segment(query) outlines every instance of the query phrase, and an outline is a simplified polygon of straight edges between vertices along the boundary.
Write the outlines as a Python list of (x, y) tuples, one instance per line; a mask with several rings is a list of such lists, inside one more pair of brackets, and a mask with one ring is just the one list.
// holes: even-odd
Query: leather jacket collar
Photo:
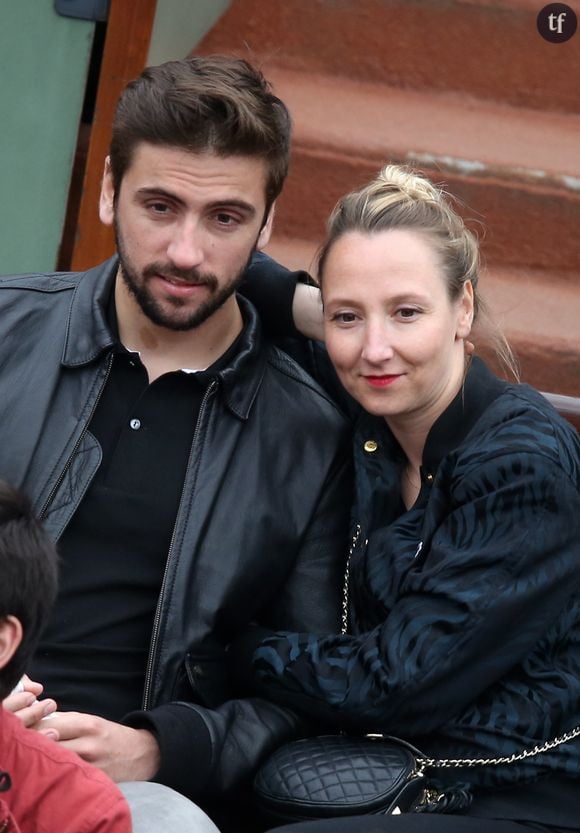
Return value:
[[(117, 337), (111, 330), (108, 320), (107, 310), (118, 267), (117, 256), (84, 273), (79, 274), (71, 304), (62, 361), (63, 366), (74, 368), (90, 363), (117, 343)], [(263, 377), (266, 361), (266, 353), (262, 348), (263, 344), (260, 321), (254, 308), (246, 299), (238, 295), (238, 299), (244, 320), (244, 328), (239, 340), (239, 349), (231, 363), (220, 369), (215, 378), (221, 386), (226, 404), (232, 412), (241, 419), (247, 419)]]

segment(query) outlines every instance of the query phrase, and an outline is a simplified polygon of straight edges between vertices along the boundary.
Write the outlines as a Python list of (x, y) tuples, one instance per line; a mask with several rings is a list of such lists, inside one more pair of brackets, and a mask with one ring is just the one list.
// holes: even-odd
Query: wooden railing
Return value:
[(563, 416), (580, 432), (580, 397), (576, 397), (544, 392), (542, 393), (556, 409)]

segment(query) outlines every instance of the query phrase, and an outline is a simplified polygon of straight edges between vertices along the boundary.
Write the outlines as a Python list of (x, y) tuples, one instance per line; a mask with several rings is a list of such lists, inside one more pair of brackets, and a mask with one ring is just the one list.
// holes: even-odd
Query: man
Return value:
[(260, 74), (244, 61), (215, 57), (179, 61), (148, 69), (124, 91), (117, 110), (100, 199), (100, 220), (115, 227), (118, 257), (84, 274), (54, 274), (4, 278), (0, 283), (0, 474), (27, 490), (62, 557), (62, 590), (30, 672), (51, 699), (37, 703), (11, 697), (7, 704), (30, 726), (57, 706), (51, 725), (61, 743), (120, 782), (157, 780), (202, 803), (244, 782), (268, 752), (297, 731), (297, 717), (262, 700), (234, 700), (225, 662), (228, 643), (249, 621), (292, 630), (334, 630), (338, 626), (340, 577), (350, 496), (343, 451), (345, 424), (329, 398), (284, 354), (263, 342), (254, 309), (235, 292), (253, 252), (269, 242), (274, 206), (289, 165), (289, 115)]
[[(34, 833), (51, 830), (68, 833), (131, 833), (130, 809), (118, 788), (102, 772), (80, 760), (76, 755), (54, 743), (50, 738), (24, 728), (18, 719), (0, 707), (0, 830), (15, 833)], [(0, 647), (0, 698), (4, 698), (19, 681), (34, 649), (41, 629), (44, 625), (56, 593), (57, 559), (53, 544), (33, 515), (24, 497), (0, 481)]]

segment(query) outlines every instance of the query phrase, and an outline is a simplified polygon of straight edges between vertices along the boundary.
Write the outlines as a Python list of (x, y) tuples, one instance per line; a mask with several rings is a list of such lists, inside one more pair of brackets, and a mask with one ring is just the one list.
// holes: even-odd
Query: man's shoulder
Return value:
[(71, 300), (74, 296), (74, 290), (77, 285), (72, 274), (60, 273), (31, 273), (29, 274), (0, 276), (0, 329), (4, 357), (8, 351), (15, 350), (20, 357), (26, 354), (26, 343), (36, 343), (42, 333), (47, 333), (50, 337), (54, 337), (56, 328), (64, 327), (68, 318)]
[(35, 273), (26, 273), (14, 275), (6, 275), (0, 276), (0, 290), (17, 290), (47, 293), (59, 292), (74, 289), (83, 273), (63, 272), (48, 272), (44, 273), (39, 272)]
[(109, 286), (111, 277), (117, 272), (117, 258), (114, 256), (90, 269), (83, 271), (58, 271), (34, 272), (18, 274), (0, 275), (0, 289), (7, 292), (14, 291), (26, 293), (43, 293), (47, 294), (69, 292), (76, 289), (82, 284), (91, 295), (99, 291), (99, 287)]
[(267, 364), (272, 374), (284, 388), (288, 391), (289, 397), (298, 397), (296, 404), (300, 409), (306, 403), (310, 403), (312, 409), (319, 409), (330, 415), (334, 415), (338, 421), (346, 421), (346, 417), (336, 401), (331, 396), (297, 361), (286, 352), (273, 344), (269, 344), (267, 348)]

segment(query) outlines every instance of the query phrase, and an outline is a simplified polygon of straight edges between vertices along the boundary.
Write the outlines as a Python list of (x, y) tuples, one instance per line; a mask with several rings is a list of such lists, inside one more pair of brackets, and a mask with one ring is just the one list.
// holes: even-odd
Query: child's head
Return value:
[(55, 548), (44, 529), (36, 519), (26, 498), (10, 486), (0, 480), (0, 700), (7, 696), (23, 674), (37, 643), (40, 633), (46, 622), (57, 588), (57, 558)]

